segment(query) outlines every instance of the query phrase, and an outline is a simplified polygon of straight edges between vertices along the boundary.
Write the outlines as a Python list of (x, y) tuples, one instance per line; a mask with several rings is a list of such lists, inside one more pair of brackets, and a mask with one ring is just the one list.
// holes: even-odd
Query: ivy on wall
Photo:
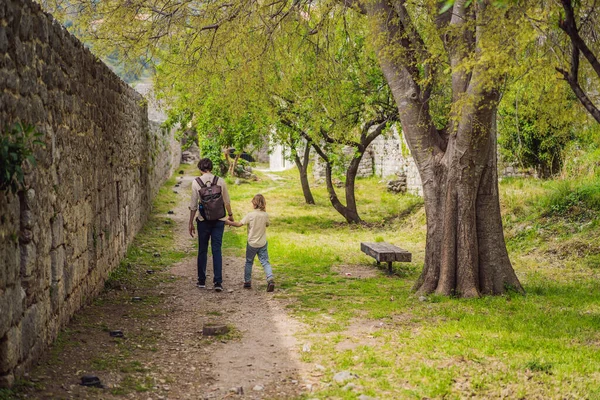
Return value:
[(5, 128), (0, 139), (0, 191), (15, 193), (23, 187), (24, 173), (24, 167), (26, 163), (32, 166), (36, 166), (36, 160), (34, 154), (35, 146), (46, 146), (42, 140), (43, 133), (38, 132), (33, 125), (25, 125), (18, 123), (6, 128)]

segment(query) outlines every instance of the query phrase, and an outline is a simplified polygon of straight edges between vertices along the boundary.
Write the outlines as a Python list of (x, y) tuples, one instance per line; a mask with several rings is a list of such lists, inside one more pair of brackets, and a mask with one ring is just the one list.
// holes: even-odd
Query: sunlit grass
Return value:
[[(515, 294), (466, 300), (432, 296), (422, 302), (412, 294), (411, 288), (422, 267), (425, 242), (425, 219), (421, 199), (408, 195), (390, 195), (376, 178), (357, 180), (358, 211), (367, 225), (349, 226), (330, 204), (324, 186), (312, 186), (317, 205), (304, 204), (296, 171), (275, 174), (284, 179), (274, 182), (261, 173), (259, 182), (232, 186), (233, 207), (239, 217), (251, 210), (250, 199), (258, 192), (264, 193), (272, 223), (268, 230), (269, 252), (278, 283), (278, 297), (290, 298), (289, 309), (308, 325), (300, 340), (313, 343), (311, 353), (302, 355), (305, 362), (324, 365), (326, 383), (337, 371), (350, 370), (359, 376), (354, 382), (359, 389), (346, 390), (339, 384), (323, 387), (310, 397), (354, 399), (363, 394), (381, 398), (463, 398), (467, 396), (521, 398), (600, 398), (597, 382), (600, 378), (600, 297), (598, 274), (598, 217), (588, 213), (585, 219), (572, 218), (575, 207), (560, 215), (547, 213), (554, 201), (555, 183), (518, 179), (503, 181), (500, 186), (507, 241), (513, 265), (527, 292), (525, 296)], [(360, 252), (360, 241), (387, 241), (413, 252), (413, 262), (391, 277), (375, 267), (373, 260)], [(242, 255), (245, 242), (245, 230), (227, 229), (225, 240), (228, 253)], [(373, 268), (374, 277), (358, 279), (343, 273), (355, 267)], [(586, 190), (587, 198), (595, 199), (594, 190)]]

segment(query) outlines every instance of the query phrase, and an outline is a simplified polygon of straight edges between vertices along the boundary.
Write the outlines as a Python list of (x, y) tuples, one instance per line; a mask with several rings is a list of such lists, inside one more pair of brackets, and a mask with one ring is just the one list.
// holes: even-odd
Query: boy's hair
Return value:
[(213, 168), (213, 164), (211, 160), (208, 158), (204, 158), (200, 160), (197, 165), (199, 170), (205, 172), (211, 172)]
[(263, 195), (261, 194), (256, 194), (252, 200), (252, 203), (255, 209), (259, 209), (263, 211), (266, 211), (266, 201)]

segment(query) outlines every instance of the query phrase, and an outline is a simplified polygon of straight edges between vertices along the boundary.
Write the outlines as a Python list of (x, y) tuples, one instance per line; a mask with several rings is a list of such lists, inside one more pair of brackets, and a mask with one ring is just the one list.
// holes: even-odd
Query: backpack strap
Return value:
[(211, 187), (212, 186), (218, 185), (217, 184), (219, 177), (215, 175), (213, 179)]
[(201, 188), (207, 187), (207, 185), (202, 181), (200, 177), (197, 177), (196, 180), (198, 184), (199, 184)]

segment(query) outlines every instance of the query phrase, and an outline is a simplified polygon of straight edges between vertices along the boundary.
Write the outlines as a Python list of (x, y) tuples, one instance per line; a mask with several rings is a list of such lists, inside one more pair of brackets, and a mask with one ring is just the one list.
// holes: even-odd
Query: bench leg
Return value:
[(388, 261), (388, 271), (389, 275), (392, 275), (393, 274), (392, 263), (391, 261)]

